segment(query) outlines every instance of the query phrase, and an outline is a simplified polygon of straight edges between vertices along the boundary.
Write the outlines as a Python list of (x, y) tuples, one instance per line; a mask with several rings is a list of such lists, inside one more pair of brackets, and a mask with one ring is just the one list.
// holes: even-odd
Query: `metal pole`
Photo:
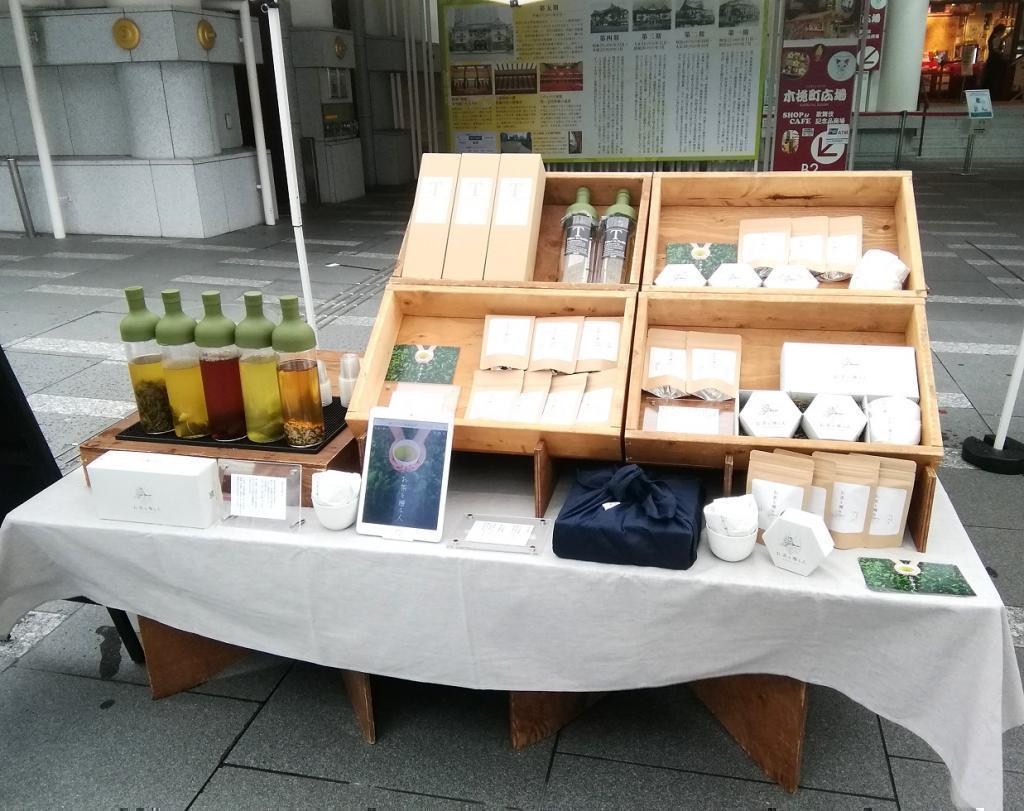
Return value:
[(18, 167), (16, 157), (11, 156), (6, 159), (7, 161), (14, 193), (23, 223), (26, 234), (29, 238), (37, 237)]
[(900, 113), (900, 118), (899, 131), (893, 165), (894, 170), (900, 168), (901, 164), (903, 144), (906, 125), (909, 112), (905, 110)]
[(65, 227), (58, 194), (48, 140), (42, 116), (25, 20), (20, 0), (10, 0), (9, 7), (17, 52), (26, 94), (26, 99), (38, 156), (54, 239), (62, 239), (66, 237)]
[(926, 99), (921, 117), (921, 122), (918, 137), (918, 145), (917, 156), (921, 157), (923, 153), (924, 140), (926, 121), (927, 123), (929, 105)]
[(769, 39), (766, 74), (768, 78), (767, 98), (769, 114), (767, 120), (768, 136), (765, 143), (766, 154), (762, 160), (762, 166), (768, 171), (774, 171), (775, 151), (775, 139), (778, 126), (777, 120), (778, 114), (778, 92), (780, 80), (781, 51), (783, 46), (785, 17), (783, 11), (783, 3), (776, 3), (772, 5), (773, 14), (771, 34)]
[(975, 140), (977, 135), (977, 129), (972, 129), (969, 135), (964, 162), (963, 169), (961, 173), (964, 177), (972, 174), (973, 157)]
[(868, 30), (868, 22), (870, 11), (869, 0), (863, 0), (861, 11), (858, 45), (857, 62), (854, 91), (854, 102), (850, 126), (850, 138), (848, 144), (849, 155), (847, 162), (847, 170), (855, 170), (855, 154), (857, 139), (857, 131), (860, 110), (864, 71), (864, 61)]
[(412, 162), (412, 170), (414, 177), (418, 177), (418, 172), (420, 160), (420, 153), (418, 149), (418, 134), (414, 96), (413, 59), (413, 49), (411, 43), (411, 29), (409, 17), (409, 6), (407, 0), (400, 0), (401, 2), (406, 68), (406, 109), (408, 113), (407, 121), (410, 133), (410, 142)]
[(1017, 349), (1015, 361), (995, 438), (993, 447), (998, 451), (1003, 450), (1011, 419), (1024, 372), (1024, 331), (1022, 331), (1021, 339)]

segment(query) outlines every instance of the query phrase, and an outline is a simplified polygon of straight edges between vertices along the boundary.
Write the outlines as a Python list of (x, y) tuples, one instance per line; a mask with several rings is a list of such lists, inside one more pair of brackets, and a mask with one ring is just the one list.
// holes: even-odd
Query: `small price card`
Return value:
[(447, 538), (449, 548), (525, 554), (536, 554), (541, 544), (545, 542), (550, 531), (550, 525), (546, 520), (529, 517), (512, 516), (482, 515), (466, 513), (458, 524), (453, 537)]
[(231, 474), (231, 492), (230, 515), (282, 520), (287, 518), (287, 480), (283, 477)]
[(223, 520), (230, 521), (233, 526), (261, 526), (266, 528), (293, 529), (302, 525), (301, 508), (301, 488), (302, 466), (295, 464), (271, 463), (221, 459), (218, 463), (224, 505)]

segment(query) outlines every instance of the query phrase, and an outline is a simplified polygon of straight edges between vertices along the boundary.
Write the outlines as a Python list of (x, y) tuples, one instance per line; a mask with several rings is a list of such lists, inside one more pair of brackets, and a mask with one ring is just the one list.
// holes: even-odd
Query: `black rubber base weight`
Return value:
[(999, 451), (994, 448), (994, 435), (986, 435), (983, 440), (976, 437), (969, 437), (964, 441), (962, 449), (962, 458), (969, 463), (985, 471), (1005, 475), (1024, 474), (1024, 444), (1008, 438), (1004, 444), (1004, 449)]

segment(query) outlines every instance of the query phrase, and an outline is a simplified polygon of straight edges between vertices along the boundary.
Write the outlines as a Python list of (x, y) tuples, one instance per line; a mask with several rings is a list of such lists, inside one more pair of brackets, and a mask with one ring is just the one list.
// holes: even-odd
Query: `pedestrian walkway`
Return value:
[[(367, 748), (354, 729), (336, 672), (260, 655), (188, 694), (151, 702), (143, 669), (128, 660), (103, 609), (57, 601), (29, 613), (0, 652), (0, 807), (233, 807), (451, 808), (476, 804), (523, 808), (949, 809), (946, 769), (919, 739), (829, 689), (812, 687), (801, 790), (791, 797), (766, 780), (684, 686), (612, 694), (557, 736), (518, 754), (509, 750), (504, 696), (382, 679), (377, 683), (379, 744)], [(160, 288), (179, 287), (187, 311), (198, 315), (202, 290), (221, 289), (229, 316), (240, 317), (242, 293), (255, 288), (270, 298), (300, 291), (291, 229), (286, 222), (201, 240), (74, 236), (59, 242), (0, 233), (0, 338), (64, 473), (78, 467), (78, 443), (134, 409), (117, 331), (125, 285), (142, 284), (155, 306)], [(921, 170), (914, 175), (930, 299), (928, 309), (946, 457), (939, 475), (1007, 606), (1019, 646), (1024, 643), (1024, 477), (999, 477), (970, 468), (958, 457), (963, 438), (994, 430), (1024, 317), (1024, 170), (998, 168), (965, 178), (945, 170)], [(323, 347), (362, 350), (401, 242), (412, 197), (402, 194), (376, 194), (310, 215), (305, 234)], [(1024, 729), (1006, 735), (1006, 808), (1024, 810)], [(1016, 404), (1010, 434), (1024, 440), (1024, 396)]]

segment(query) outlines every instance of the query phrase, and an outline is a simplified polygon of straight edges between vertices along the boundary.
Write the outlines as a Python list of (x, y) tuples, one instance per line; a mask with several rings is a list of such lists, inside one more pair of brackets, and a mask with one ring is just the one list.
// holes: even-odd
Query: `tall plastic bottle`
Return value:
[(142, 287), (129, 287), (124, 290), (130, 312), (119, 323), (120, 336), (123, 342), (130, 377), (142, 429), (148, 434), (161, 434), (171, 432), (174, 427), (164, 374), (161, 363), (161, 350), (155, 339), (156, 326), (161, 317), (147, 308)]
[(324, 439), (325, 431), (316, 354), (316, 339), (313, 330), (300, 316), (298, 297), (284, 295), (280, 299), (283, 321), (273, 330), (272, 345), (278, 356), (278, 380), (285, 437), (289, 445), (296, 447), (309, 447), (317, 445)]
[(585, 187), (579, 187), (576, 194), (576, 202), (568, 207), (562, 220), (563, 236), (559, 280), (568, 283), (585, 283), (589, 281), (594, 251), (594, 243), (598, 221), (596, 210), (590, 203), (590, 190)]
[(258, 292), (247, 292), (244, 296), (246, 315), (238, 324), (235, 330), (235, 341), (240, 351), (239, 366), (247, 435), (250, 440), (257, 443), (267, 443), (280, 440), (284, 435), (280, 397), (277, 374), (277, 355), (272, 346), (273, 322), (264, 315), (262, 294)]
[(161, 292), (165, 313), (156, 326), (155, 337), (161, 348), (162, 363), (173, 420), (175, 433), (179, 438), (190, 439), (199, 438), (209, 434), (209, 424), (199, 363), (199, 351), (194, 342), (196, 321), (182, 311), (180, 296), (180, 291), (172, 289)]
[(246, 435), (245, 419), (239, 369), (239, 352), (235, 344), (235, 323), (223, 314), (220, 293), (215, 290), (202, 293), (204, 315), (195, 328), (195, 343), (199, 349), (200, 367), (211, 436), (217, 441), (229, 441), (241, 439)]
[(636, 226), (636, 210), (630, 204), (630, 192), (624, 188), (616, 192), (616, 202), (607, 209), (601, 221), (599, 229), (597, 257), (592, 270), (590, 281), (595, 283), (610, 284), (623, 284), (632, 253)]

